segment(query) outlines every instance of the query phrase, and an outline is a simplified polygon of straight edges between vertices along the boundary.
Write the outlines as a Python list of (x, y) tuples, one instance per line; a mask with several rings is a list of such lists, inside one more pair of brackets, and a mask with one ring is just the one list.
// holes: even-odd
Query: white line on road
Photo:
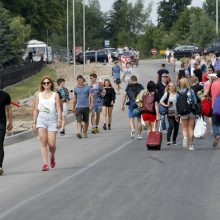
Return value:
[(126, 146), (132, 142), (132, 140), (129, 140), (129, 141), (120, 146), (114, 150), (104, 155), (93, 162), (91, 163), (87, 166), (81, 169), (72, 175), (65, 178), (59, 182), (50, 187), (46, 190), (42, 192), (28, 198), (18, 203), (0, 214), (0, 219), (4, 218), (11, 214), (13, 212), (17, 210), (23, 206), (42, 196), (43, 196), (48, 193), (50, 193), (54, 190), (60, 186), (64, 184), (70, 180), (87, 171), (92, 168), (99, 163), (100, 163), (111, 156), (125, 148)]

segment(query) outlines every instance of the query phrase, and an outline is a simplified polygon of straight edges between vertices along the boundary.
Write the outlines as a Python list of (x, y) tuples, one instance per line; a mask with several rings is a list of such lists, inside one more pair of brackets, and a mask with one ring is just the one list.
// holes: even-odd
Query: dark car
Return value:
[(213, 43), (204, 50), (204, 54), (207, 55), (210, 53), (214, 53), (217, 55), (215, 56), (220, 56), (220, 39), (216, 39)]
[[(97, 51), (86, 51), (85, 53), (86, 55), (85, 60), (87, 63), (96, 62), (108, 62), (108, 58), (107, 53), (105, 50), (99, 50)], [(84, 53), (79, 53), (76, 57), (76, 62), (83, 64), (84, 62)]]
[(116, 48), (105, 48), (105, 49), (108, 55), (110, 52), (112, 60), (115, 61), (119, 59), (118, 54), (118, 52)]
[(175, 58), (179, 59), (178, 58), (186, 57), (190, 57), (194, 54), (197, 54), (202, 55), (203, 53), (203, 49), (196, 46), (188, 45), (184, 45), (177, 47), (174, 49), (173, 50), (174, 59)]

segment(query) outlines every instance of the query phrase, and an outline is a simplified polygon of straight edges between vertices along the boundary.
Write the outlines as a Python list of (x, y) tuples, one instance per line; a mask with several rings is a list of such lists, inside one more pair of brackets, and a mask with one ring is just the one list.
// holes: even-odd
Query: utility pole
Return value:
[(85, 73), (85, 64), (86, 60), (85, 51), (85, 0), (83, 0), (83, 73)]
[(218, 37), (218, 21), (219, 17), (218, 8), (219, 3), (218, 5), (218, 0), (216, 0), (216, 34)]
[(67, 15), (67, 22), (66, 26), (67, 30), (67, 62), (68, 64), (70, 59), (69, 58), (69, 0), (67, 0), (67, 13), (66, 11)]
[(76, 56), (75, 47), (76, 49), (75, 44), (75, 0), (72, 1), (72, 6), (73, 22), (73, 46), (72, 50), (73, 64), (73, 79), (75, 79), (76, 75), (76, 59), (75, 54)]

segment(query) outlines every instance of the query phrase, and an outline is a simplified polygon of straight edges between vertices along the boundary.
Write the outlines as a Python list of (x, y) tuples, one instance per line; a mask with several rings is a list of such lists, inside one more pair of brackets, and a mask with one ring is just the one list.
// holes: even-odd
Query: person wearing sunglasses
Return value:
[(59, 94), (54, 91), (54, 83), (52, 79), (48, 76), (44, 76), (40, 83), (40, 91), (35, 101), (33, 116), (33, 130), (38, 131), (38, 135), (40, 139), (41, 145), (41, 151), (43, 163), (42, 171), (49, 171), (48, 160), (48, 147), (50, 152), (50, 164), (51, 168), (55, 168), (55, 161), (56, 141), (56, 137), (57, 129), (61, 127), (62, 123), (62, 114)]

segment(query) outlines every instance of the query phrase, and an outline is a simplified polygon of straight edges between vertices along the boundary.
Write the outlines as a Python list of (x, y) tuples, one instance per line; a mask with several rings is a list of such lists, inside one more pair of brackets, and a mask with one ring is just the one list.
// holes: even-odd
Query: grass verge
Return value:
[(47, 75), (51, 77), (51, 78), (55, 80), (56, 78), (56, 71), (48, 67), (43, 67), (43, 69), (38, 73), (29, 78), (22, 82), (15, 85), (9, 87), (4, 90), (8, 93), (9, 93), (13, 101), (18, 101), (21, 99), (27, 98), (31, 96), (38, 90), (40, 86), (40, 82), (43, 76)]

